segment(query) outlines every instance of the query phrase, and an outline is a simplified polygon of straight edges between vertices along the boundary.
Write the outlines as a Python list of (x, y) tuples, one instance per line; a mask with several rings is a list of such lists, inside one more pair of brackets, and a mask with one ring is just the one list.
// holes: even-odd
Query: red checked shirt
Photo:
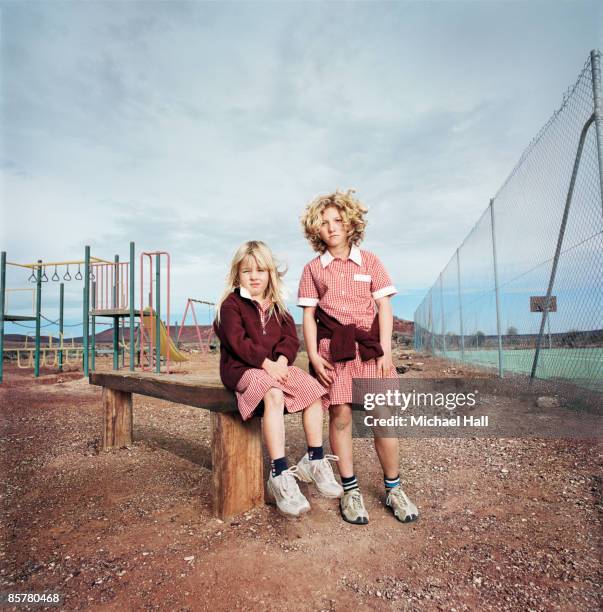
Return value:
[(372, 253), (352, 245), (348, 259), (334, 258), (328, 251), (309, 262), (304, 268), (300, 282), (298, 294), (298, 306), (315, 306), (319, 304), (323, 310), (343, 324), (353, 324), (362, 329), (369, 330), (376, 314), (375, 300), (382, 297), (394, 295), (396, 290), (390, 277), (378, 257)]

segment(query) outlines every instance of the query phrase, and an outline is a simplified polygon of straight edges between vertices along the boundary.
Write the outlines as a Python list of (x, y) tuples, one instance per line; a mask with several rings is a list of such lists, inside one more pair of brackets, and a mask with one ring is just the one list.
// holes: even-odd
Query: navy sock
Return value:
[(272, 476), (275, 477), (281, 474), (285, 470), (287, 469), (288, 465), (286, 457), (281, 457), (283, 458), (278, 458), (271, 461), (271, 466)]
[(322, 446), (316, 447), (308, 446), (308, 455), (310, 460), (319, 460), (324, 458), (324, 451)]
[(341, 477), (342, 486), (345, 492), (350, 491), (354, 489), (358, 489), (359, 488), (356, 476), (352, 475), (351, 477)]
[(390, 491), (395, 487), (400, 485), (400, 476), (398, 475), (397, 477), (393, 478), (388, 478), (384, 476), (384, 485), (385, 487), (386, 493)]

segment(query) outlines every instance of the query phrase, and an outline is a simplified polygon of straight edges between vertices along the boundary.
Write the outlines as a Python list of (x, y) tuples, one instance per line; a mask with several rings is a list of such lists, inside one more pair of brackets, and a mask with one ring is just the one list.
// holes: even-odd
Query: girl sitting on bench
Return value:
[[(329, 460), (339, 460), (335, 455), (324, 455), (322, 443), (323, 421), (323, 405), (321, 398), (327, 391), (316, 379), (294, 365), (299, 345), (295, 324), (283, 301), (283, 272), (278, 270), (270, 249), (261, 241), (249, 241), (240, 246), (233, 257), (224, 292), (217, 306), (214, 330), (221, 343), (220, 375), (224, 385), (236, 394), (239, 410), (244, 421), (251, 418), (262, 400), (264, 407), (262, 425), (263, 435), (271, 461), (271, 472), (267, 485), (269, 493), (275, 498), (278, 511), (285, 516), (296, 517), (310, 509), (309, 503), (299, 489), (295, 477), (305, 482), (313, 482), (321, 494), (330, 498), (340, 498), (344, 490), (335, 479)], [(309, 450), (295, 467), (288, 468), (285, 450), (284, 408), (289, 412), (303, 411), (303, 424)]]

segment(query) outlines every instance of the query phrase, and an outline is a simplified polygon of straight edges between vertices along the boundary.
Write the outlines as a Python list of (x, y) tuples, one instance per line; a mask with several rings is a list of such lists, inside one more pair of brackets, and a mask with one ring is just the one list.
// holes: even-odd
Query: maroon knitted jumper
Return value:
[(246, 370), (253, 368), (261, 368), (265, 358), (275, 361), (281, 355), (285, 356), (290, 366), (294, 363), (300, 345), (294, 321), (290, 313), (272, 315), (266, 322), (263, 329), (257, 307), (252, 300), (241, 296), (237, 287), (220, 306), (220, 324), (214, 323), (214, 330), (221, 342), (220, 374), (223, 385), (233, 391)]

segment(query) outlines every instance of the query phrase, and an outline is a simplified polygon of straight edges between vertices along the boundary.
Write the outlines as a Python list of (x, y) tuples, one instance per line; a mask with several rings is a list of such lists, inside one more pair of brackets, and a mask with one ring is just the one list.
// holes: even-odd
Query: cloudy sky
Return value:
[[(305, 204), (317, 193), (353, 187), (370, 209), (365, 248), (376, 252), (387, 266), (400, 292), (394, 302), (396, 314), (410, 320), (417, 305), (507, 176), (528, 143), (561, 102), (563, 92), (575, 81), (591, 49), (603, 46), (603, 10), (600, 2), (141, 2), (0, 2), (1, 184), (0, 246), (14, 262), (49, 261), (82, 258), (87, 243), (98, 258), (127, 257), (131, 239), (139, 251), (166, 250), (172, 257), (172, 320), (181, 318), (187, 296), (211, 301), (219, 296), (230, 257), (242, 240), (264, 239), (289, 267), (288, 284), (294, 294), (303, 266), (313, 255), (300, 232), (299, 217)], [(68, 316), (80, 317), (81, 282), (67, 286)], [(44, 294), (45, 315), (55, 319), (58, 287), (49, 283)], [(27, 286), (27, 273), (10, 271), (9, 286)]]

